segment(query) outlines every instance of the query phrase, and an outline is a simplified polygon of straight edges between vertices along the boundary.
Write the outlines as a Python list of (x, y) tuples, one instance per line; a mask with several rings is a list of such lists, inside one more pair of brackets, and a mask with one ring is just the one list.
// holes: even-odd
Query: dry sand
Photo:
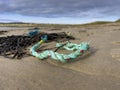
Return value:
[[(0, 57), (0, 90), (120, 90), (120, 38), (120, 23), (115, 23), (117, 24), (110, 24), (91, 26), (85, 26), (69, 28), (64, 28), (61, 30), (52, 31), (48, 29), (43, 30), (43, 31), (52, 32), (57, 32), (68, 31), (72, 33), (77, 39), (71, 42), (79, 43), (83, 41), (87, 41), (91, 40), (91, 53), (90, 53), (84, 57), (80, 58), (76, 58), (78, 59), (78, 61), (64, 64), (62, 63), (52, 61), (54, 60), (49, 59), (42, 61), (41, 61), (34, 57), (26, 57), (21, 60), (10, 60), (6, 58)], [(26, 30), (12, 30), (5, 34), (8, 35), (19, 34), (23, 34), (29, 32)], [(52, 42), (50, 43), (49, 44), (49, 48), (50, 48), (54, 47), (55, 43), (56, 42)]]

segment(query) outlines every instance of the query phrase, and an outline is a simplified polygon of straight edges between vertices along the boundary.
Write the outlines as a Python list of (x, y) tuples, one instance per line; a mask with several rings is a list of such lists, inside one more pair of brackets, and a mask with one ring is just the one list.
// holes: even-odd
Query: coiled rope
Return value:
[[(70, 50), (75, 52), (66, 55), (64, 54), (60, 54), (51, 50), (48, 50), (44, 51), (41, 53), (36, 52), (37, 49), (47, 40), (47, 36), (46, 35), (43, 39), (42, 37), (42, 40), (33, 46), (31, 47), (30, 51), (32, 55), (40, 59), (44, 59), (50, 57), (55, 60), (57, 60), (63, 62), (74, 61), (74, 59), (75, 59), (79, 56), (83, 55), (85, 52), (89, 50), (89, 43), (85, 42), (83, 42), (80, 44), (76, 44), (69, 42), (68, 42), (64, 45), (62, 43), (57, 43), (56, 46), (58, 49), (60, 47), (64, 49), (66, 50)], [(62, 46), (63, 45), (63, 47), (60, 46)]]

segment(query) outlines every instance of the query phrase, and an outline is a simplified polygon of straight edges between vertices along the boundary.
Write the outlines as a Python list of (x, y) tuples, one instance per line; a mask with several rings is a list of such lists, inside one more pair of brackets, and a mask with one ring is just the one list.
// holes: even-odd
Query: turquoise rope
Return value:
[[(36, 44), (35, 45), (31, 47), (30, 51), (32, 55), (40, 59), (44, 59), (50, 57), (53, 59), (63, 62), (73, 61), (75, 59), (79, 56), (83, 55), (85, 52), (89, 50), (89, 44), (87, 42), (83, 42), (80, 44), (76, 44), (69, 42), (67, 42), (65, 46), (62, 47), (63, 49), (75, 51), (72, 53), (67, 55), (63, 54), (60, 54), (51, 50), (48, 50), (44, 51), (41, 53), (36, 52), (36, 51), (41, 45), (44, 41), (45, 40), (42, 40)], [(56, 47), (60, 47), (62, 44), (61, 43), (57, 43), (56, 46)]]

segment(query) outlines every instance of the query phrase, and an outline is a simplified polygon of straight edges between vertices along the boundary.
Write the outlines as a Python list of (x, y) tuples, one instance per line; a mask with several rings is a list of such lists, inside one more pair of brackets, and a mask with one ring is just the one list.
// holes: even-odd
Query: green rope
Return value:
[(63, 45), (63, 47), (61, 48), (68, 50), (75, 51), (72, 53), (67, 55), (63, 54), (60, 54), (51, 50), (48, 50), (44, 51), (41, 53), (36, 52), (36, 51), (38, 48), (38, 47), (42, 46), (40, 45), (46, 41), (42, 40), (36, 44), (35, 45), (31, 47), (30, 51), (32, 55), (40, 59), (44, 59), (50, 57), (53, 59), (58, 60), (62, 62), (74, 61), (74, 59), (75, 59), (79, 56), (83, 55), (87, 50), (88, 52), (89, 46), (90, 45), (86, 42), (82, 42), (81, 44), (76, 44), (69, 42), (67, 42), (64, 46), (63, 44), (59, 43), (56, 44), (56, 47), (61, 47)]

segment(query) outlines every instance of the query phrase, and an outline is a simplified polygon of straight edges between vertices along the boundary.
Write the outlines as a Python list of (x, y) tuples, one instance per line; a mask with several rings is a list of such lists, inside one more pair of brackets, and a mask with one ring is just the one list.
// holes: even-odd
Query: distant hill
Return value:
[(0, 22), (0, 24), (25, 24), (27, 23), (21, 22)]
[(119, 19), (114, 22), (120, 22), (120, 19)]
[(112, 23), (114, 22), (106, 21), (95, 21), (97, 22), (93, 22), (85, 24), (86, 25), (91, 25), (104, 24)]
[(84, 24), (70, 24), (72, 25), (68, 24), (53, 24), (47, 23), (49, 24), (37, 23), (33, 23), (21, 22), (17, 21), (9, 22), (0, 22), (0, 26), (31, 26), (36, 27), (45, 26), (49, 26), (47, 27), (52, 26), (61, 26), (59, 27), (63, 26), (61, 27), (66, 26), (64, 27), (69, 26), (75, 26), (88, 25), (98, 25), (107, 24), (111, 23), (120, 22), (120, 19), (114, 22), (110, 21), (98, 21)]

